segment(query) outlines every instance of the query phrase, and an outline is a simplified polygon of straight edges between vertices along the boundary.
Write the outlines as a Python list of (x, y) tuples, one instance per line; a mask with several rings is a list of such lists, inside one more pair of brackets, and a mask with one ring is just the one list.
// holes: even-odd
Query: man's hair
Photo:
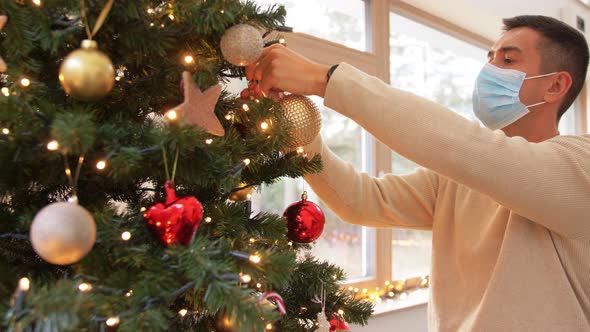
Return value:
[(586, 76), (589, 59), (589, 55), (588, 44), (583, 34), (569, 25), (551, 17), (532, 15), (525, 15), (503, 19), (504, 30), (507, 31), (520, 27), (526, 27), (537, 31), (542, 37), (541, 41), (537, 47), (541, 57), (541, 69), (547, 73), (558, 71), (568, 71), (572, 77), (572, 86), (565, 96), (558, 112), (557, 122), (560, 118), (571, 106), (582, 89)]

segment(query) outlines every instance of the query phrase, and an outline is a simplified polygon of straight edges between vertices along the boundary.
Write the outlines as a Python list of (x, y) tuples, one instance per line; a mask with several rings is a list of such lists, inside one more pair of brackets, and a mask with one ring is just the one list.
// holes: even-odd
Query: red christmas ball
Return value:
[(309, 243), (318, 239), (323, 231), (325, 223), (325, 216), (319, 206), (312, 202), (307, 201), (307, 196), (305, 192), (302, 196), (302, 200), (292, 204), (286, 209), (282, 217), (287, 220), (288, 238), (293, 241), (299, 243)]
[(144, 218), (146, 219), (148, 226), (162, 242), (165, 246), (169, 246), (175, 243), (179, 243), (185, 246), (189, 245), (193, 238), (203, 216), (203, 209), (202, 205), (195, 197), (191, 196), (179, 198), (176, 197), (174, 183), (169, 181), (165, 183), (166, 197), (166, 203), (158, 203), (150, 207), (144, 214)]
[(340, 319), (337, 317), (333, 317), (330, 321), (330, 332), (339, 332), (350, 331), (349, 327), (344, 319)]

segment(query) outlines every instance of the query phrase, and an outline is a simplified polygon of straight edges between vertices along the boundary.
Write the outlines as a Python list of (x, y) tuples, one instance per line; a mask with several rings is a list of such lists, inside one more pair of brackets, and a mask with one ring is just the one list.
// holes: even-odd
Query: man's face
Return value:
[[(508, 69), (514, 69), (526, 73), (528, 77), (547, 73), (541, 72), (541, 57), (539, 53), (538, 46), (542, 36), (534, 30), (524, 27), (520, 27), (505, 32), (501, 37), (493, 46), (488, 55), (488, 62), (498, 67)], [(548, 89), (551, 82), (548, 78), (538, 78), (540, 79), (525, 80), (520, 92), (520, 98), (523, 104), (528, 105), (534, 104), (543, 101), (544, 92)]]

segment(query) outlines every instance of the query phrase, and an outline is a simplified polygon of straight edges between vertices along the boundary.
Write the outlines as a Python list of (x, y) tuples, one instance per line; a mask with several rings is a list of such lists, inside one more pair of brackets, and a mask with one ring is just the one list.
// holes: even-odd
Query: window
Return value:
[(300, 32), (331, 41), (362, 51), (366, 50), (366, 36), (367, 32), (366, 25), (366, 13), (369, 2), (360, 0), (324, 0), (320, 1), (314, 0), (260, 0), (256, 2), (262, 3), (273, 4), (278, 3), (284, 5), (287, 11), (287, 16), (286, 25), (294, 28), (296, 32)]
[[(396, 87), (425, 97), (448, 107), (468, 119), (477, 120), (473, 114), (471, 98), (475, 80), (485, 61), (487, 51), (459, 39), (392, 12), (390, 18), (390, 62), (391, 84)], [(431, 232), (400, 229), (394, 229), (392, 241), (392, 271), (393, 279), (410, 278), (429, 274), (431, 251)], [(403, 174), (412, 172), (418, 165), (392, 152), (392, 174)]]

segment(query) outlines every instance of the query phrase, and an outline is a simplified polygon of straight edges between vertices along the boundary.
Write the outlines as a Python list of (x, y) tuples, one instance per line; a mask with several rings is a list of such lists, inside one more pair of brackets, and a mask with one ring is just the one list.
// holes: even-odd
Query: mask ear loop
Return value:
[(558, 72), (554, 72), (552, 73), (546, 74), (533, 76), (529, 77), (525, 77), (524, 80), (526, 80), (545, 77), (551, 76), (557, 74), (558, 74)]

